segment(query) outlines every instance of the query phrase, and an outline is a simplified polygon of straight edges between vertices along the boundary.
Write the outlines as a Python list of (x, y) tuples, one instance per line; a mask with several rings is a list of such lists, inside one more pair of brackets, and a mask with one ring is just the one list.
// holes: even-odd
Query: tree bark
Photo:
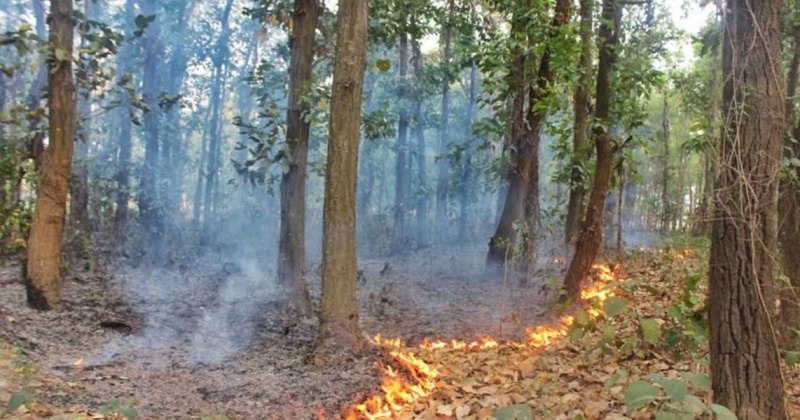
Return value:
[(303, 99), (310, 87), (313, 71), (313, 61), (315, 50), (315, 35), (320, 9), (319, 0), (294, 0), (294, 23), (290, 40), (291, 61), (290, 70), (289, 104), (287, 114), (288, 171), (283, 174), (281, 182), (281, 212), (278, 271), (278, 281), (287, 294), (288, 301), (305, 315), (312, 310), (305, 277), (305, 194), (309, 132), (309, 122), (304, 119), (311, 105)]
[(665, 92), (664, 97), (662, 113), (662, 155), (661, 192), (661, 219), (660, 232), (663, 236), (669, 230), (671, 221), (673, 217), (672, 207), (669, 196), (670, 170), (670, 149), (669, 144), (670, 136), (669, 111), (668, 96)]
[(509, 167), (505, 168), (505, 178), (509, 181), (502, 207), (498, 207), (500, 215), (495, 233), (490, 240), (486, 263), (487, 269), (494, 270), (501, 268), (512, 255), (516, 240), (516, 231), (514, 227), (514, 222), (520, 219), (523, 212), (524, 198), (523, 194), (526, 190), (512, 183), (519, 183), (522, 179), (518, 174), (524, 159), (518, 147), (524, 135), (524, 106), (526, 91), (525, 72), (527, 57), (522, 46), (526, 38), (525, 32), (527, 23), (523, 10), (519, 9), (513, 14), (510, 35), (514, 41), (514, 45), (510, 49), (511, 62), (507, 79), (508, 88), (514, 93), (508, 104), (508, 111), (510, 123), (509, 131), (503, 151), (510, 153)]
[[(138, 200), (141, 221), (151, 239), (155, 239), (159, 230), (157, 223), (159, 222), (156, 184), (157, 186), (159, 145), (158, 137), (160, 108), (158, 98), (159, 94), (160, 74), (158, 67), (161, 59), (160, 34), (159, 20), (150, 23), (145, 30), (143, 42), (144, 58), (144, 68), (142, 94), (143, 98), (149, 109), (144, 115), (145, 145), (145, 152), (144, 163), (141, 171), (140, 188)], [(156, 0), (145, 0), (142, 6), (143, 15), (157, 15), (158, 5)]]
[(404, 33), (400, 35), (399, 48), (399, 74), (398, 93), (397, 97), (399, 110), (398, 127), (396, 148), (395, 187), (394, 228), (394, 248), (404, 249), (405, 239), (408, 235), (405, 226), (405, 220), (409, 169), (407, 161), (408, 149), (408, 133), (410, 117), (407, 107), (408, 85), (408, 67), (409, 45), (408, 34)]
[[(516, 238), (513, 225), (521, 220), (525, 226), (523, 231), (522, 246), (523, 255), (522, 268), (526, 270), (532, 268), (535, 263), (535, 243), (534, 232), (539, 222), (539, 156), (538, 151), (542, 124), (547, 114), (547, 109), (536, 109), (540, 102), (547, 98), (556, 75), (555, 70), (550, 66), (554, 50), (552, 44), (558, 37), (559, 28), (570, 21), (571, 2), (567, 0), (560, 0), (556, 3), (554, 17), (550, 25), (550, 34), (546, 40), (547, 46), (540, 60), (534, 83), (526, 90), (524, 81), (520, 87), (528, 96), (528, 109), (524, 112), (525, 124), (519, 127), (522, 135), (513, 143), (517, 151), (517, 162), (509, 173), (509, 191), (500, 221), (495, 234), (490, 243), (490, 247), (486, 262), (496, 267), (504, 261), (509, 250), (508, 246), (514, 246)], [(524, 61), (520, 71), (524, 72)]]
[[(84, 228), (89, 227), (88, 203), (89, 199), (89, 145), (91, 133), (91, 117), (90, 113), (91, 101), (91, 91), (89, 82), (90, 72), (88, 58), (81, 53), (78, 60), (79, 66), (76, 73), (77, 83), (78, 130), (77, 141), (74, 148), (73, 165), (73, 178), (71, 183), (70, 202), (70, 217), (71, 231), (80, 233)], [(84, 2), (83, 19), (80, 25), (81, 38), (80, 43), (81, 47), (85, 46), (86, 38), (89, 33), (88, 22), (91, 15), (90, 2)]]
[(48, 309), (59, 306), (61, 302), (61, 248), (71, 174), (76, 120), (76, 105), (75, 88), (72, 71), (73, 33), (72, 17), (73, 9), (73, 0), (50, 0), (50, 27), (49, 42), (54, 49), (63, 51), (64, 61), (55, 59), (49, 62), (48, 80), (50, 88), (48, 97), (49, 117), (49, 145), (44, 153), (29, 240), (25, 276), (28, 304), (37, 309)]
[(473, 62), (470, 70), (469, 93), (466, 114), (468, 124), (466, 128), (466, 138), (463, 158), (461, 180), (461, 187), (459, 196), (460, 208), (459, 231), (459, 237), (461, 241), (469, 239), (469, 214), (468, 207), (471, 199), (472, 177), (472, 150), (474, 139), (472, 133), (472, 127), (474, 120), (475, 108), (477, 104), (478, 79), (477, 64)]
[(415, 151), (416, 161), (417, 184), (419, 189), (417, 193), (416, 206), (416, 224), (417, 232), (416, 237), (418, 242), (422, 244), (427, 244), (428, 242), (427, 194), (426, 190), (427, 178), (426, 156), (425, 155), (426, 143), (424, 134), (423, 113), (423, 92), (420, 86), (423, 75), (423, 59), (419, 39), (412, 39), (412, 65), (415, 79), (418, 84), (416, 87), (414, 97), (414, 117), (415, 121), (414, 132), (416, 139)]
[(324, 365), (332, 348), (339, 347), (355, 351), (361, 350), (365, 344), (360, 330), (356, 289), (357, 259), (355, 217), (358, 152), (361, 124), (362, 84), (366, 61), (367, 31), (367, 0), (340, 0), (338, 14), (338, 36), (335, 53), (324, 205), (322, 294), (320, 306), (319, 327), (315, 345), (314, 362)]
[[(116, 250), (122, 249), (126, 245), (129, 216), (128, 205), (130, 198), (130, 166), (132, 153), (131, 134), (132, 123), (131, 119), (132, 108), (129, 103), (125, 102), (116, 110), (118, 151), (115, 180), (117, 184), (116, 201), (113, 226)], [(131, 43), (123, 43), (117, 61), (117, 83), (121, 80), (123, 76), (131, 72), (132, 47)], [(135, 0), (127, 0), (125, 4), (125, 17), (131, 21), (135, 18)], [(126, 36), (132, 35), (132, 31), (128, 30)]]
[[(441, 110), (442, 112), (438, 150), (439, 155), (443, 156), (447, 154), (447, 147), (449, 140), (450, 94), (450, 78), (452, 55), (452, 43), (453, 29), (449, 14), (445, 16), (443, 36), (443, 50), (442, 65), (444, 70), (443, 74)], [(447, 231), (447, 202), (449, 175), (449, 159), (440, 158), (436, 163), (437, 169), (436, 202), (436, 221), (439, 231), (443, 233)], [(455, 5), (454, 0), (448, 0), (448, 9), (450, 14), (455, 13)]]
[(581, 18), (580, 29), (581, 46), (580, 61), (580, 74), (574, 97), (574, 122), (573, 145), (569, 194), (565, 224), (565, 238), (567, 243), (571, 242), (581, 223), (585, 192), (583, 176), (580, 170), (582, 166), (581, 161), (585, 159), (584, 148), (589, 131), (590, 95), (592, 76), (592, 42), (593, 8), (594, 0), (580, 0), (580, 14)]
[(620, 27), (621, 11), (615, 0), (603, 0), (602, 21), (599, 34), (600, 48), (596, 86), (596, 118), (598, 122), (592, 130), (597, 157), (593, 185), (586, 211), (575, 246), (575, 251), (564, 280), (564, 285), (569, 299), (576, 299), (580, 293), (582, 280), (586, 277), (602, 243), (603, 229), (603, 220), (605, 200), (612, 172), (615, 151), (609, 136), (611, 91), (610, 90), (610, 77), (616, 61), (615, 49), (618, 44), (618, 32)]
[[(781, 178), (778, 205), (779, 224), (778, 235), (782, 255), (783, 273), (790, 282), (782, 287), (780, 296), (781, 300), (781, 344), (784, 349), (794, 351), (800, 350), (800, 335), (794, 331), (800, 329), (800, 257), (800, 222), (800, 167), (789, 166), (789, 176)], [(795, 120), (794, 113), (800, 64), (800, 24), (795, 24), (792, 31), (793, 53), (788, 74), (786, 112), (787, 125), (792, 131), (788, 133), (790, 141), (784, 145), (784, 159), (800, 158), (800, 147), (797, 142), (800, 137), (800, 127)]]
[(728, 0), (723, 24), (723, 112), (726, 128), (720, 145), (715, 186), (715, 202), (711, 241), (709, 287), (709, 316), (711, 374), (714, 402), (728, 407), (741, 419), (787, 419), (783, 383), (775, 337), (773, 264), (776, 240), (775, 207), (778, 175), (785, 120), (785, 87), (780, 62), (782, 1), (754, 0)]
[(214, 222), (214, 215), (218, 209), (214, 207), (217, 202), (216, 196), (218, 192), (219, 170), (221, 166), (221, 149), (222, 145), (221, 130), (222, 109), (224, 105), (224, 90), (226, 79), (230, 37), (229, 18), (234, 0), (227, 0), (220, 18), (221, 24), (221, 31), (215, 47), (212, 62), (214, 69), (211, 90), (211, 120), (208, 128), (210, 132), (206, 172), (203, 215), (203, 236), (206, 241), (214, 234), (211, 229)]

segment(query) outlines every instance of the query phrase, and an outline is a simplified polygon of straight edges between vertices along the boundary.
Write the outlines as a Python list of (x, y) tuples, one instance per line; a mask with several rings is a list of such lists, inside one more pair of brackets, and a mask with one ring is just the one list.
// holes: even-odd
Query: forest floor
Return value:
[[(375, 352), (355, 357), (345, 354), (327, 367), (317, 368), (303, 362), (312, 347), (315, 317), (299, 318), (281, 309), (269, 266), (256, 255), (232, 257), (209, 251), (202, 256), (171, 268), (158, 269), (85, 261), (70, 266), (63, 286), (64, 308), (42, 313), (27, 308), (18, 264), (11, 261), (0, 267), (0, 407), (24, 394), (27, 404), (9, 418), (33, 418), (52, 413), (58, 418), (99, 418), (106, 412), (136, 413), (138, 419), (283, 419), (340, 418), (348, 407), (379, 391), (381, 375), (376, 362), (388, 362), (386, 354)], [(525, 327), (552, 321), (550, 279), (557, 277), (562, 267), (550, 262), (539, 274), (540, 281), (524, 284), (496, 279), (488, 281), (482, 271), (484, 252), (480, 247), (438, 247), (387, 259), (363, 259), (359, 264), (360, 314), (366, 336), (400, 337), (413, 344), (427, 337), (470, 339), (487, 335), (516, 340), (524, 335)], [(310, 274), (312, 299), (319, 299), (319, 279), (315, 272)]]

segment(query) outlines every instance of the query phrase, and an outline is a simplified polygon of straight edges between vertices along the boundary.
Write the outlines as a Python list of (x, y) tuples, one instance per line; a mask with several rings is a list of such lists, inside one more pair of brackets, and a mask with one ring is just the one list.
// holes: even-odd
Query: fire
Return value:
[[(527, 331), (527, 342), (506, 342), (500, 343), (490, 337), (484, 337), (479, 340), (470, 342), (455, 340), (449, 342), (425, 340), (414, 349), (406, 349), (401, 339), (386, 339), (377, 334), (373, 339), (373, 343), (390, 350), (390, 357), (408, 373), (403, 374), (391, 366), (383, 366), (382, 395), (372, 395), (362, 403), (351, 407), (346, 417), (347, 420), (369, 419), (368, 420), (391, 418), (397, 413), (431, 394), (436, 390), (437, 378), (442, 374), (428, 362), (417, 356), (417, 350), (430, 351), (455, 351), (486, 350), (500, 347), (517, 348), (527, 347), (542, 348), (565, 337), (574, 320), (572, 316), (564, 316), (556, 326), (538, 326)], [(581, 299), (586, 300), (593, 300), (599, 303), (598, 308), (609, 297), (615, 295), (607, 286), (615, 280), (611, 267), (595, 263), (596, 282), (581, 292)], [(587, 312), (592, 319), (603, 315), (599, 309), (589, 308)], [(685, 251), (681, 256), (689, 256), (691, 251)]]

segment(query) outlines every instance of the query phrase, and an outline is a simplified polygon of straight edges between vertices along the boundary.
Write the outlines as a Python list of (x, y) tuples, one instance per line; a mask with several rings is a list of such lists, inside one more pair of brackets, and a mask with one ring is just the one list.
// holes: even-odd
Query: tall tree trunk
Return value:
[(775, 299), (773, 269), (776, 240), (775, 208), (778, 176), (785, 121), (785, 87), (781, 67), (781, 22), (782, 0), (728, 0), (723, 24), (723, 112), (726, 129), (722, 135), (714, 197), (715, 201), (709, 267), (709, 332), (711, 374), (714, 402), (728, 407), (741, 419), (787, 419), (782, 376), (775, 336), (776, 327), (773, 317)]
[[(78, 130), (77, 141), (74, 148), (73, 165), (73, 177), (71, 185), (70, 202), (70, 220), (72, 232), (79, 232), (88, 227), (89, 175), (89, 145), (91, 134), (91, 97), (89, 59), (81, 52), (78, 61), (78, 69), (76, 73), (77, 83)], [(80, 25), (81, 38), (80, 43), (81, 48), (85, 47), (86, 38), (89, 34), (88, 22), (92, 13), (89, 1), (84, 1), (83, 20)]]
[(424, 133), (423, 94), (421, 85), (421, 81), (423, 76), (423, 58), (419, 39), (414, 38), (412, 41), (412, 65), (414, 73), (414, 77), (417, 82), (414, 97), (414, 116), (415, 122), (414, 129), (414, 133), (416, 140), (415, 148), (417, 181), (418, 189), (416, 200), (416, 224), (417, 232), (416, 237), (418, 242), (422, 244), (428, 244), (427, 191), (426, 144)]
[(64, 52), (65, 60), (49, 62), (48, 82), (50, 87), (48, 97), (49, 119), (49, 145), (44, 153), (28, 245), (25, 278), (28, 304), (37, 309), (48, 309), (61, 305), (61, 279), (60, 262), (63, 227), (65, 222), (74, 144), (76, 117), (76, 98), (72, 71), (73, 27), (72, 22), (73, 0), (50, 0), (50, 27), (49, 42), (51, 46)]
[[(160, 109), (159, 108), (159, 98), (160, 72), (158, 68), (161, 60), (160, 35), (160, 27), (158, 17), (154, 22), (150, 23), (145, 30), (143, 42), (144, 57), (143, 92), (143, 98), (149, 109), (144, 115), (145, 145), (145, 151), (144, 164), (141, 171), (140, 189), (138, 198), (142, 224), (149, 233), (150, 238), (157, 238), (159, 229), (158, 224), (157, 182), (158, 172), (159, 143), (158, 138)], [(154, 0), (144, 0), (142, 11), (144, 15), (157, 15), (158, 3)]]
[(512, 18), (510, 37), (514, 40), (510, 50), (511, 61), (507, 80), (508, 88), (513, 94), (507, 105), (510, 123), (509, 132), (504, 144), (504, 153), (510, 153), (509, 167), (505, 168), (504, 178), (508, 180), (507, 191), (498, 198), (498, 205), (502, 202), (500, 197), (504, 196), (504, 200), (498, 208), (500, 216), (495, 233), (490, 240), (486, 263), (487, 269), (496, 270), (504, 265), (507, 259), (511, 256), (516, 240), (516, 232), (514, 228), (514, 222), (520, 219), (523, 213), (524, 198), (521, 194), (527, 191), (514, 184), (522, 179), (518, 174), (520, 170), (519, 165), (524, 161), (518, 148), (520, 142), (524, 135), (524, 106), (526, 91), (525, 71), (527, 58), (523, 45), (526, 39), (525, 31), (527, 26), (527, 19), (520, 3)]
[(358, 146), (361, 129), (361, 112), (363, 76), (366, 64), (367, 30), (367, 0), (340, 0), (338, 14), (338, 36), (335, 54), (325, 188), (323, 235), (323, 257), (322, 290), (319, 319), (319, 327), (315, 345), (314, 359), (317, 364), (326, 364), (331, 347), (340, 347), (357, 351), (363, 349), (364, 343), (359, 326), (359, 320), (356, 284), (357, 259), (355, 217), (358, 157)]
[(312, 76), (315, 47), (315, 34), (320, 8), (319, 0), (294, 0), (294, 23), (290, 40), (291, 59), (290, 68), (290, 84), (289, 103), (287, 115), (287, 142), (289, 146), (288, 167), (281, 180), (281, 214), (278, 271), (278, 282), (288, 294), (289, 301), (303, 313), (310, 313), (311, 307), (305, 276), (305, 189), (309, 134), (309, 122), (303, 118), (310, 108), (310, 104), (303, 99), (310, 86)]
[[(193, 205), (193, 224), (196, 230), (200, 228), (200, 220), (203, 207), (203, 201), (204, 182), (206, 178), (203, 168), (204, 168), (206, 164), (209, 138), (210, 134), (210, 130), (203, 130), (200, 149), (200, 157), (197, 170), (197, 181), (195, 187)], [(206, 111), (204, 121), (208, 120), (212, 112), (212, 108), (210, 105)]]
[[(129, 216), (128, 205), (130, 198), (130, 167), (132, 154), (131, 133), (132, 124), (131, 120), (133, 109), (128, 102), (124, 100), (123, 105), (116, 110), (118, 152), (116, 173), (115, 178), (117, 185), (115, 210), (113, 228), (116, 246), (119, 251), (126, 245)], [(122, 79), (131, 73), (132, 65), (133, 46), (129, 43), (123, 43), (117, 61), (117, 83), (119, 84)], [(126, 0), (125, 7), (125, 17), (133, 22), (135, 15), (135, 0)], [(129, 28), (126, 32), (126, 36), (133, 35)]]
[[(534, 232), (539, 222), (539, 156), (538, 152), (542, 125), (547, 114), (547, 110), (540, 107), (540, 103), (548, 97), (556, 75), (550, 64), (554, 53), (550, 42), (558, 36), (559, 28), (570, 21), (571, 2), (567, 0), (560, 0), (556, 3), (554, 17), (550, 25), (550, 33), (546, 41), (548, 46), (543, 53), (534, 81), (527, 90), (524, 83), (520, 87), (528, 96), (528, 107), (525, 113), (525, 125), (521, 128), (521, 136), (513, 143), (517, 153), (516, 163), (509, 173), (509, 190), (502, 216), (495, 234), (490, 243), (487, 263), (497, 266), (504, 261), (509, 246), (513, 246), (515, 241), (514, 224), (521, 220), (525, 225), (522, 241), (522, 269), (529, 270), (535, 263), (535, 243)], [(524, 72), (524, 64), (520, 70)]]
[[(181, 121), (180, 105), (172, 102), (165, 110), (164, 126), (160, 161), (163, 170), (160, 193), (162, 199), (164, 212), (169, 215), (167, 220), (172, 220), (179, 210), (182, 185), (181, 175), (183, 171), (185, 159), (181, 152), (181, 148), (183, 132)], [(181, 95), (181, 90), (186, 76), (190, 57), (186, 50), (190, 43), (186, 34), (189, 27), (189, 22), (197, 4), (195, 0), (190, 0), (180, 5), (172, 31), (174, 42), (168, 65), (168, 75), (165, 84), (165, 93), (176, 99)]]
[(466, 128), (465, 139), (465, 148), (462, 160), (461, 188), (459, 196), (460, 208), (459, 231), (459, 237), (462, 241), (468, 239), (469, 235), (469, 215), (468, 208), (471, 196), (472, 180), (472, 150), (474, 139), (472, 133), (472, 127), (477, 99), (478, 82), (477, 73), (477, 65), (473, 61), (470, 71), (469, 94), (466, 113), (468, 123)]
[(407, 197), (409, 169), (407, 161), (408, 149), (408, 131), (410, 119), (407, 105), (408, 83), (408, 67), (409, 45), (408, 34), (404, 33), (400, 35), (399, 50), (399, 73), (398, 98), (399, 113), (396, 152), (397, 156), (395, 174), (394, 240), (395, 248), (404, 249), (404, 239), (408, 236), (405, 225), (406, 203)]
[[(800, 216), (800, 167), (792, 166), (789, 170), (789, 176), (781, 178), (778, 206), (779, 224), (778, 235), (783, 265), (783, 273), (788, 280), (788, 284), (783, 285), (781, 291), (781, 317), (780, 321), (781, 331), (781, 344), (784, 349), (794, 351), (800, 350), (800, 335), (794, 331), (800, 330), (800, 257)], [(787, 125), (791, 131), (788, 134), (790, 141), (784, 144), (784, 159), (790, 159), (800, 157), (800, 147), (797, 142), (800, 137), (800, 125), (795, 121), (794, 114), (800, 63), (800, 24), (795, 23), (792, 31), (793, 39), (793, 54), (788, 74), (786, 113)]]
[[(40, 118), (32, 118), (28, 129), (30, 134), (27, 146), (37, 172), (40, 169), (42, 157), (44, 150), (44, 134), (40, 128)], [(39, 111), (43, 90), (46, 86), (48, 82), (47, 66), (39, 66), (34, 80), (30, 87), (27, 99), (28, 106), (28, 110), (35, 114)], [(46, 31), (44, 7), (40, 1), (36, 0), (32, 0), (32, 4), (35, 18), (37, 35), (42, 39), (46, 39), (48, 35)]]
[(608, 130), (610, 122), (610, 102), (611, 98), (610, 79), (616, 60), (616, 47), (618, 43), (618, 32), (620, 28), (621, 10), (615, 0), (603, 0), (602, 19), (599, 35), (599, 57), (596, 87), (596, 119), (600, 122), (592, 129), (597, 157), (593, 185), (586, 211), (575, 246), (575, 251), (568, 268), (564, 282), (568, 298), (573, 299), (579, 297), (582, 280), (586, 277), (602, 243), (604, 206), (613, 168), (615, 150), (611, 142)]
[(567, 242), (571, 242), (581, 223), (585, 192), (583, 181), (584, 177), (579, 169), (586, 156), (583, 152), (589, 130), (590, 94), (592, 75), (592, 42), (593, 8), (594, 0), (580, 0), (580, 14), (581, 18), (580, 29), (581, 46), (580, 61), (580, 74), (574, 97), (574, 119), (573, 148), (570, 174), (570, 184), (565, 225), (565, 237)]
[(665, 91), (664, 97), (662, 115), (662, 167), (660, 191), (661, 205), (661, 222), (660, 231), (663, 236), (669, 229), (670, 222), (673, 217), (672, 207), (669, 196), (670, 172), (670, 148), (669, 146), (670, 136), (669, 111), (668, 96)]
[[(449, 140), (450, 94), (450, 75), (451, 71), (453, 26), (450, 21), (451, 17), (447, 14), (445, 18), (443, 38), (443, 54), (442, 61), (443, 71), (441, 110), (442, 114), (441, 118), (440, 133), (438, 152), (441, 157), (447, 154), (447, 148)], [(447, 232), (447, 201), (449, 177), (449, 159), (440, 158), (437, 162), (436, 210), (436, 216), (437, 230), (442, 233)], [(450, 14), (455, 13), (455, 4), (454, 0), (448, 0), (448, 9)], [(439, 235), (441, 239), (444, 235)]]

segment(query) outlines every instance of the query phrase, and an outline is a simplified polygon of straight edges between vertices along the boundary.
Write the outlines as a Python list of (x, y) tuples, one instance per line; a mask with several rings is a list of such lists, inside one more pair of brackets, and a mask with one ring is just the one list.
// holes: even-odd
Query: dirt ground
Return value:
[[(344, 354), (328, 367), (318, 368), (303, 363), (314, 342), (315, 316), (300, 320), (281, 309), (274, 283), (274, 269), (255, 253), (232, 258), (220, 252), (209, 252), (171, 268), (152, 269), (121, 262), (99, 264), (87, 261), (70, 267), (64, 283), (64, 308), (44, 313), (27, 308), (18, 265), (12, 261), (0, 267), (0, 349), (0, 395), (1, 406), (26, 380), (40, 391), (35, 400), (61, 412), (100, 411), (112, 405), (136, 408), (139, 419), (217, 419), (290, 419), (339, 418), (345, 408), (378, 390), (379, 376), (374, 353), (355, 357)], [(538, 281), (528, 284), (487, 278), (483, 272), (484, 248), (455, 246), (430, 248), (401, 257), (361, 260), (359, 284), (362, 328), (369, 337), (378, 333), (412, 342), (428, 338), (518, 337), (527, 327), (549, 321), (550, 279), (559, 275), (562, 267), (548, 255)], [(11, 359), (29, 361), (38, 371), (33, 378), (21, 376), (18, 365), (12, 380), (6, 379)], [(319, 299), (319, 278), (313, 271), (310, 276), (313, 300)]]

